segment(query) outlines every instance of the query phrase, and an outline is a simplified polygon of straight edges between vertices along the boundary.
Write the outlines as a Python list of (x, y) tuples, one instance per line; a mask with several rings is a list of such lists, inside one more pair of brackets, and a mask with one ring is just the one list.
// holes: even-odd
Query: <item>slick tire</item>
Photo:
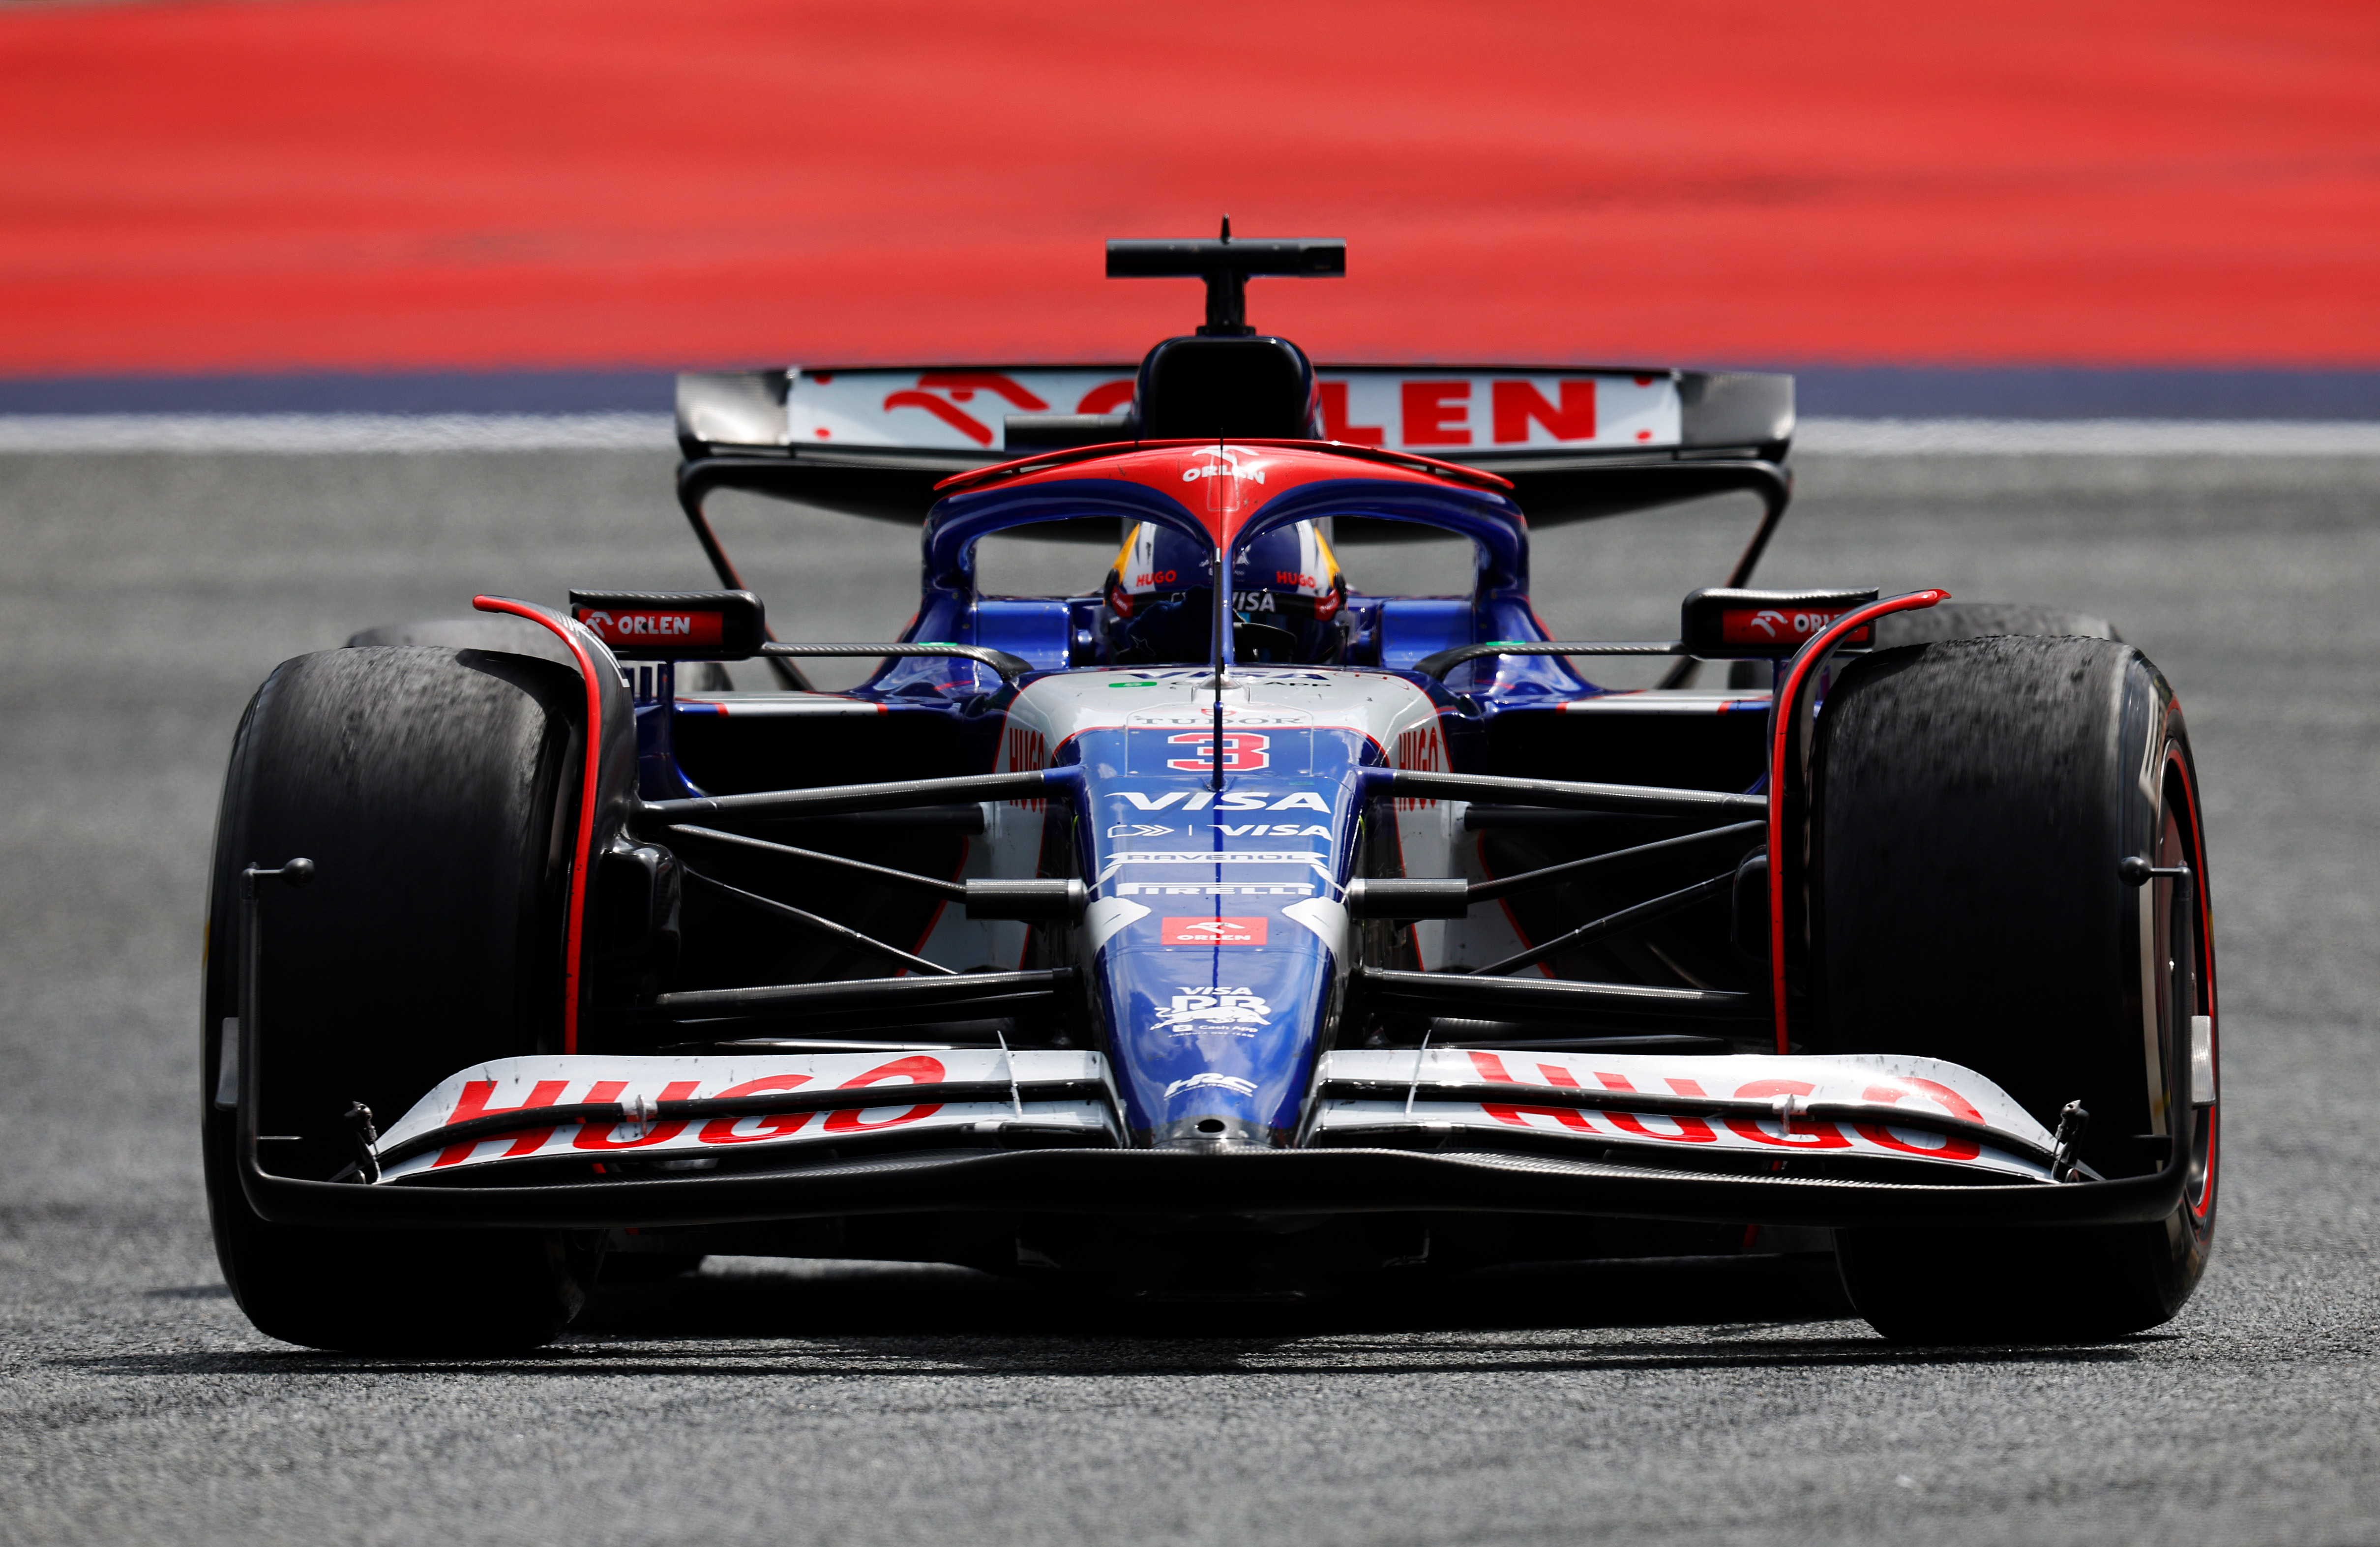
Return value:
[[(1814, 755), (1811, 854), (1814, 982), (1827, 1051), (1918, 1053), (1962, 1065), (1993, 1079), (2053, 1131), (2065, 1102), (2080, 1100), (2091, 1116), (2080, 1159), (2108, 1178), (2159, 1172), (2178, 1147), (2189, 1166), (2184, 1201), (2169, 1217), (2149, 1224), (2015, 1231), (1844, 1230), (1837, 1235), (1839, 1265), (1853, 1305), (1886, 1336), (1906, 1342), (2070, 1341), (2120, 1335), (2169, 1320), (2193, 1292), (2212, 1247), (2217, 1192), (2216, 1106), (2192, 1106), (2192, 1017), (2216, 1016), (2198, 783), (2186, 729), (2169, 687), (2139, 651), (2108, 639), (1996, 636), (1880, 651), (1850, 666), (1825, 706)], [(2125, 884), (2118, 862), (2131, 856), (2190, 869), (2189, 878)]]
[(2026, 603), (1947, 602), (1932, 607), (1888, 615), (1875, 624), (1875, 647), (1879, 650), (1952, 640), (1998, 635), (2060, 636), (2120, 640), (2120, 636), (2107, 619), (2082, 613)]
[(476, 614), (468, 617), (415, 620), (387, 624), (358, 631), (346, 641), (349, 648), (423, 646), (504, 652), (534, 657), (574, 670), (576, 659), (555, 635), (535, 624), (509, 615)]
[(263, 952), (259, 978), (261, 1132), (260, 1164), (272, 1174), (328, 1180), (355, 1158), (343, 1114), (358, 1100), (386, 1127), (444, 1077), (478, 1060), (560, 1050), (565, 867), (575, 832), (581, 688), (576, 673), (521, 654), (412, 646), (333, 650), (284, 663), (256, 693), (237, 732), (220, 810), (212, 877), (202, 1033), (205, 1181), (219, 1262), (238, 1304), (261, 1332), (292, 1344), (354, 1353), (473, 1354), (526, 1348), (548, 1341), (581, 1307), (601, 1255), (591, 1240), (549, 1234), (304, 1228), (259, 1218), (240, 1185), (225, 1040), (237, 1028), (241, 918), (237, 878), (244, 866), (312, 859), (317, 873), (302, 891), (266, 882), (259, 894)]
[[(1998, 635), (2059, 636), (2120, 640), (2120, 635), (2107, 619), (2088, 614), (2029, 603), (1949, 603), (1886, 615), (1874, 624), (1874, 648), (1882, 650), (1944, 640)], [(1745, 661), (1731, 664), (1727, 686), (1738, 689), (1771, 686), (1773, 673), (1768, 664)]]
[[(507, 615), (477, 614), (469, 617), (418, 620), (382, 625), (358, 631), (346, 641), (349, 648), (419, 645), (509, 652), (547, 660), (575, 672), (577, 660), (551, 631)], [(734, 691), (734, 682), (724, 664), (717, 662), (681, 662), (675, 668), (675, 686), (680, 692)]]

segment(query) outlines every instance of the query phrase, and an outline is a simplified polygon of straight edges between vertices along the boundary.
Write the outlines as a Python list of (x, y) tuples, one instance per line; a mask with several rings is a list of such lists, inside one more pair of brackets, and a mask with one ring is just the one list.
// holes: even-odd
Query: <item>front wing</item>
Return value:
[(266, 1174), (244, 1144), (242, 1184), (261, 1216), (280, 1222), (387, 1227), (593, 1228), (710, 1224), (910, 1212), (1271, 1216), (1418, 1212), (1538, 1213), (1825, 1226), (1924, 1226), (2108, 1224), (2164, 1218), (2181, 1198), (2187, 1156), (2152, 1175), (2052, 1183), (2051, 1137), (1982, 1076), (1935, 1060), (1888, 1057), (1659, 1057), (1451, 1050), (1342, 1051), (1329, 1056), (1301, 1148), (1207, 1151), (1124, 1149), (1106, 1060), (1092, 1053), (948, 1049), (779, 1057), (552, 1057), (497, 1061), (456, 1073), (378, 1139), (379, 1180), (317, 1181)]

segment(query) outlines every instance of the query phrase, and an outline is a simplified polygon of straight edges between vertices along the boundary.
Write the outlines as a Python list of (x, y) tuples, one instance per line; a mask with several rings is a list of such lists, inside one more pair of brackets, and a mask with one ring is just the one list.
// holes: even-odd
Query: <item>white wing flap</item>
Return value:
[[(1891, 1055), (1799, 1056), (1687, 1056), (1434, 1049), (1337, 1051), (1326, 1055), (1321, 1079), (1394, 1083), (1414, 1089), (1414, 1099), (1326, 1100), (1317, 1130), (1345, 1135), (1427, 1122), (1490, 1130), (1522, 1128), (1599, 1143), (1784, 1156), (1788, 1153), (1925, 1160), (2047, 1180), (2046, 1166), (1973, 1138), (1876, 1122), (1827, 1121), (1741, 1115), (1706, 1117), (1531, 1102), (1532, 1092), (1578, 1089), (1773, 1102), (1789, 1095), (1799, 1104), (1831, 1102), (1896, 1105), (1978, 1123), (2049, 1150), (2054, 1138), (1991, 1080), (1958, 1066), (1925, 1057)], [(1512, 1102), (1457, 1102), (1430, 1099), (1428, 1086), (1511, 1086)]]
[[(1318, 368), (1325, 438), (1463, 460), (1488, 454), (1550, 450), (1658, 449), (1681, 445), (1682, 409), (1675, 378), (1669, 372), (1495, 371), (1459, 367)], [(1131, 368), (1020, 367), (990, 369), (804, 371), (790, 374), (784, 402), (784, 443), (796, 446), (899, 447), (998, 455), (1005, 449), (1005, 418), (1012, 413), (1115, 413), (1130, 406), (1135, 380)]]
[[(553, 1055), (500, 1059), (459, 1072), (443, 1082), (381, 1137), (383, 1150), (459, 1121), (516, 1110), (523, 1115), (519, 1129), (418, 1155), (386, 1169), (384, 1179), (521, 1159), (646, 1160), (716, 1156), (760, 1146), (843, 1141), (886, 1128), (934, 1129), (1007, 1120), (1113, 1132), (1108, 1103), (1097, 1101), (1025, 1102), (1021, 1115), (1010, 1102), (922, 1104), (901, 1100), (904, 1087), (943, 1083), (1108, 1080), (1104, 1056), (1096, 1053), (946, 1049), (789, 1055), (665, 1056)], [(538, 1109), (583, 1102), (680, 1101), (811, 1090), (851, 1090), (853, 1105), (827, 1111), (641, 1123), (538, 1126)]]

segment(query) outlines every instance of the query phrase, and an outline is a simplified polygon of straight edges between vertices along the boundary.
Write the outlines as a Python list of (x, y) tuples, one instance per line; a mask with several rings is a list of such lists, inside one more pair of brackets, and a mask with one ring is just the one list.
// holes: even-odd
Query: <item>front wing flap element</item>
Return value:
[(990, 1132), (1012, 1126), (1080, 1132), (1085, 1138), (1121, 1143), (1113, 1086), (1102, 1056), (1095, 1053), (993, 1048), (795, 1054), (674, 1056), (546, 1055), (495, 1060), (458, 1072), (435, 1088), (379, 1138), (382, 1182), (418, 1180), (466, 1169), (528, 1162), (677, 1162), (854, 1139), (895, 1130), (916, 1133), (959, 1128)]
[(1971, 1070), (1936, 1059), (1899, 1055), (1687, 1056), (1436, 1048), (1414, 1050), (1340, 1050), (1325, 1055), (1310, 1141), (1326, 1145), (1388, 1141), (1400, 1133), (1471, 1131), (1512, 1137), (1515, 1130), (1613, 1147), (1669, 1151), (1682, 1165), (1696, 1154), (1925, 1163), (2043, 1182), (2051, 1181), (2056, 1139), (1996, 1084)]

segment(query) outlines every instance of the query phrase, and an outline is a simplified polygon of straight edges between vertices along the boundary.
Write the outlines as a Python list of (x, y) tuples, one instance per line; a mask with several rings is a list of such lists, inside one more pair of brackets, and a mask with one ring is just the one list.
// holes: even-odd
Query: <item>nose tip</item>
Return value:
[(1174, 1119), (1159, 1127), (1151, 1136), (1151, 1148), (1162, 1150), (1178, 1150), (1209, 1153), (1228, 1151), (1266, 1150), (1282, 1147), (1286, 1138), (1267, 1127), (1239, 1118), (1211, 1114)]

